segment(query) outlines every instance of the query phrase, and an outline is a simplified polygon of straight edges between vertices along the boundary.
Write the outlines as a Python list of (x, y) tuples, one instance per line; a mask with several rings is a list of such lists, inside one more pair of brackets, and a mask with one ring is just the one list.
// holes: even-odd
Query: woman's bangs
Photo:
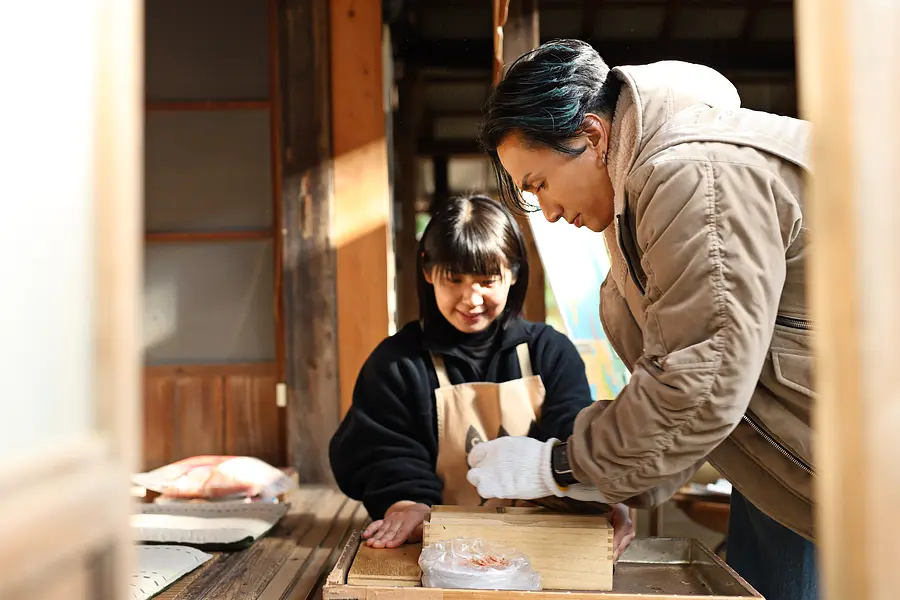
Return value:
[(473, 239), (469, 236), (454, 236), (447, 240), (429, 261), (437, 269), (440, 276), (457, 275), (467, 275), (500, 276), (508, 265), (499, 239), (489, 241)]

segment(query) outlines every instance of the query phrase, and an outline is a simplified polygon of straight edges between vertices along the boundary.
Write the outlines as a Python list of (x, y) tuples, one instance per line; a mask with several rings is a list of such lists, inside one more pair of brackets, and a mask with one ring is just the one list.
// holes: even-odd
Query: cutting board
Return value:
[(533, 567), (542, 576), (542, 587), (546, 590), (583, 590), (606, 591), (612, 589), (613, 569), (613, 528), (605, 517), (598, 515), (585, 515), (557, 513), (538, 508), (435, 507), (425, 525), (424, 544), (452, 539), (457, 537), (478, 538), (521, 552), (528, 557)]

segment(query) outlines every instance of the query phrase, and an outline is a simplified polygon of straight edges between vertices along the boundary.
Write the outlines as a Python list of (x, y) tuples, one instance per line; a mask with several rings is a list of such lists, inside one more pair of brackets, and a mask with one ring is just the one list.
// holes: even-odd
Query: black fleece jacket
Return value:
[(538, 425), (532, 436), (543, 441), (550, 438), (567, 439), (571, 434), (575, 418), (580, 410), (592, 403), (583, 361), (571, 341), (548, 325), (516, 319), (497, 332), (496, 352), (488, 361), (484, 377), (477, 376), (475, 366), (452, 337), (442, 334), (444, 327), (431, 327), (424, 334), (418, 322), (411, 322), (379, 345), (366, 361), (356, 381), (351, 408), (330, 442), (330, 461), (338, 486), (347, 496), (362, 501), (373, 519), (379, 519), (390, 506), (399, 501), (406, 500), (432, 505), (442, 502), (442, 483), (435, 473), (438, 449), (435, 394), (438, 383), (429, 352), (443, 356), (451, 384), (468, 383), (482, 381), (500, 383), (522, 377), (515, 349), (518, 344), (527, 341), (535, 374), (541, 375), (547, 393)]

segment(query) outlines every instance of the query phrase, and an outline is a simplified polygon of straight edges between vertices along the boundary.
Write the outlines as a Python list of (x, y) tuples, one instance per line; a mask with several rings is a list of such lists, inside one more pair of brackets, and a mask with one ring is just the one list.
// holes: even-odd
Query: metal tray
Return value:
[(613, 590), (605, 592), (572, 592), (552, 590), (522, 592), (398, 587), (374, 587), (347, 585), (347, 574), (360, 544), (359, 533), (355, 532), (347, 542), (323, 589), (323, 600), (676, 600), (703, 598), (707, 600), (729, 600), (735, 598), (764, 598), (717, 556), (697, 540), (678, 538), (645, 538), (635, 540), (616, 564), (613, 581)]

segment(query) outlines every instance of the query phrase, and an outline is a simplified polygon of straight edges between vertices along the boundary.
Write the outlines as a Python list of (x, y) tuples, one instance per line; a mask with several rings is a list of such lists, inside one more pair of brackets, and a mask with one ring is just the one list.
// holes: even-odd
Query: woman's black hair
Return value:
[(480, 144), (490, 156), (494, 167), (501, 199), (513, 211), (527, 211), (535, 209), (524, 201), (516, 184), (502, 166), (496, 149), (510, 133), (519, 133), (526, 142), (539, 147), (545, 147), (570, 156), (578, 156), (585, 150), (585, 146), (573, 147), (569, 142), (582, 132), (586, 114), (590, 112), (611, 119), (622, 83), (615, 77), (609, 77), (610, 68), (591, 45), (573, 38), (547, 42), (520, 57), (511, 65), (502, 81), (493, 89), (484, 109), (484, 115), (478, 136)]
[(441, 277), (447, 274), (500, 275), (504, 268), (509, 268), (516, 280), (510, 288), (506, 306), (498, 321), (503, 328), (522, 313), (529, 277), (529, 265), (523, 236), (511, 213), (499, 202), (485, 195), (475, 194), (451, 198), (440, 206), (428, 224), (419, 242), (417, 266), (417, 287), (420, 319), (425, 327), (441, 317), (436, 301), (434, 287), (425, 280), (425, 272)]

